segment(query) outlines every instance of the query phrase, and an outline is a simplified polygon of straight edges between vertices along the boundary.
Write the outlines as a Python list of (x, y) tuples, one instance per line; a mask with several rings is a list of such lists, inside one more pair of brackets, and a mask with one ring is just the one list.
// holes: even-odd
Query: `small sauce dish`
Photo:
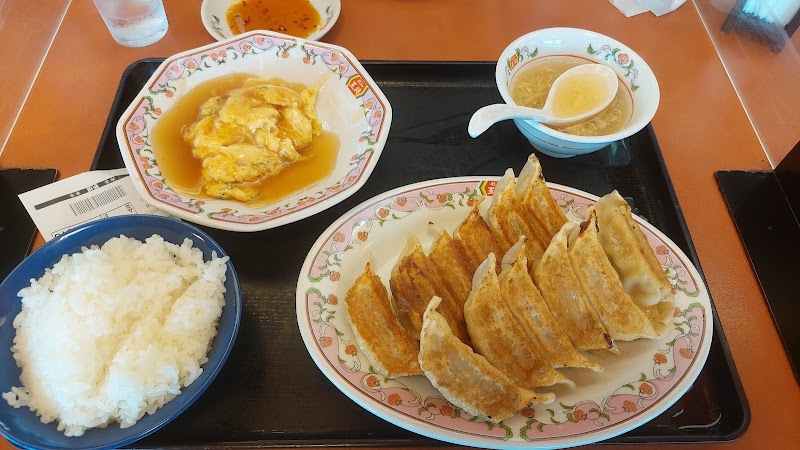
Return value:
[[(232, 30), (227, 21), (227, 13), (232, 4), (239, 3), (239, 0), (204, 0), (201, 6), (201, 19), (208, 33), (218, 41), (227, 40), (241, 33), (237, 30)], [(319, 16), (319, 27), (307, 36), (298, 36), (311, 41), (320, 40), (334, 25), (338, 19), (341, 9), (341, 0), (307, 0), (315, 8)], [(276, 29), (271, 31), (292, 35), (291, 29)], [(273, 0), (280, 5), (288, 0)]]

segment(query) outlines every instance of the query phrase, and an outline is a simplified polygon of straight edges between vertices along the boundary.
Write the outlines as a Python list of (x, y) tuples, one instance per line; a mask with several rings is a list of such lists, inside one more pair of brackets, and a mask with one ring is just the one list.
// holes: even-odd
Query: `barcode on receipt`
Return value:
[(87, 198), (70, 204), (70, 208), (75, 216), (81, 215), (108, 204), (116, 200), (123, 198), (126, 194), (124, 190), (121, 186), (116, 186), (112, 188), (91, 196)]

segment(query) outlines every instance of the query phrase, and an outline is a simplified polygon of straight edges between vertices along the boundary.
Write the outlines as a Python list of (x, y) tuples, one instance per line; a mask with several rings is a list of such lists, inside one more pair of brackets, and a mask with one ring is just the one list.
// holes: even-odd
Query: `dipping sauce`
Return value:
[(237, 0), (229, 8), (226, 14), (227, 23), (232, 31), (237, 34), (255, 30), (268, 30), (287, 34), (301, 38), (305, 38), (319, 29), (321, 22), (319, 13), (309, 0)]
[[(192, 147), (184, 138), (183, 131), (197, 120), (200, 107), (211, 98), (217, 96), (224, 96), (229, 92), (242, 86), (246, 81), (256, 76), (248, 74), (233, 74), (202, 83), (179, 99), (174, 106), (164, 113), (152, 132), (153, 148), (158, 165), (167, 184), (176, 191), (198, 198), (212, 198), (203, 190), (205, 182), (202, 173), (202, 161), (194, 156)], [(279, 170), (252, 183), (258, 190), (258, 194), (252, 201), (242, 203), (255, 208), (273, 203), (313, 185), (326, 178), (335, 167), (340, 142), (336, 135), (323, 129), (320, 135), (314, 137), (309, 146), (299, 151), (302, 156), (299, 160), (284, 165)], [(293, 88), (300, 90), (304, 87), (296, 83)], [(281, 80), (275, 80), (276, 83), (291, 84)]]
[[(555, 79), (569, 69), (579, 65), (593, 63), (582, 58), (567, 56), (552, 56), (541, 58), (531, 63), (515, 75), (510, 91), (512, 99), (519, 105), (542, 109)], [(597, 114), (580, 122), (564, 125), (544, 125), (550, 128), (569, 134), (585, 136), (601, 136), (619, 132), (629, 123), (633, 112), (633, 101), (630, 93), (625, 84), (619, 81), (617, 94), (608, 107)], [(590, 104), (597, 95), (602, 96), (603, 91), (595, 92), (596, 88), (587, 84), (586, 80), (576, 77), (577, 86), (570, 80), (563, 84), (558, 95), (559, 100), (554, 106), (554, 115), (565, 116), (576, 110), (582, 110), (586, 104)]]

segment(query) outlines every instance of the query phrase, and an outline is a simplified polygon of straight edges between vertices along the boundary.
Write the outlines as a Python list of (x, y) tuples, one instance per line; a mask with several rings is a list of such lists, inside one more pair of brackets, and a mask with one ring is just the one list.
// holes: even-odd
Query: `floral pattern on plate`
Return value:
[[(364, 182), (376, 163), (387, 137), (391, 119), (391, 110), (388, 102), (363, 68), (347, 51), (341, 48), (263, 32), (251, 32), (230, 41), (211, 45), (170, 58), (162, 64), (121, 119), (117, 129), (117, 136), (126, 165), (144, 199), (167, 212), (190, 221), (213, 227), (238, 231), (252, 231), (270, 228), (301, 219), (330, 207), (355, 192)], [(352, 122), (344, 124), (345, 130), (331, 129), (340, 136), (340, 151), (333, 173), (320, 183), (288, 197), (282, 201), (259, 208), (252, 208), (240, 202), (211, 199), (199, 199), (173, 190), (163, 178), (150, 138), (151, 131), (159, 119), (187, 90), (205, 80), (264, 65), (278, 67), (285, 63), (286, 73), (308, 78), (315, 78), (334, 100), (325, 102), (329, 111), (340, 107), (347, 113), (354, 112)], [(325, 64), (325, 68), (307, 68), (318, 60)], [(314, 61), (305, 62), (306, 55), (313, 55)]]
[[(639, 74), (634, 60), (620, 48), (613, 48), (607, 44), (602, 45), (596, 49), (589, 43), (585, 52), (597, 59), (617, 65), (622, 71), (620, 75), (625, 78), (629, 79), (630, 88), (633, 93), (639, 89), (640, 85), (634, 84)], [(551, 57), (553, 55), (544, 55), (537, 58), (539, 51), (538, 46), (531, 50), (525, 45), (514, 50), (514, 54), (510, 57), (506, 59), (505, 66), (506, 77), (509, 87), (513, 80), (514, 70), (519, 64), (529, 60)]]
[[(677, 400), (691, 385), (705, 362), (710, 346), (712, 329), (710, 299), (697, 271), (679, 248), (651, 225), (637, 217), (643, 231), (676, 289), (676, 307), (671, 327), (662, 339), (620, 343), (624, 356), (588, 355), (607, 367), (604, 374), (589, 374), (570, 368), (569, 376), (580, 386), (574, 390), (556, 388), (556, 401), (548, 405), (535, 405), (498, 424), (483, 421), (464, 412), (451, 404), (422, 376), (389, 378), (376, 374), (356, 345), (342, 308), (346, 292), (368, 258), (387, 287), (389, 274), (404, 243), (403, 234), (416, 233), (425, 245), (434, 239), (425, 233), (429, 221), (452, 232), (479, 198), (493, 195), (496, 179), (455, 178), (421, 183), (397, 189), (369, 200), (342, 217), (321, 236), (308, 255), (298, 282), (297, 297), (298, 322), (308, 350), (318, 366), (338, 388), (363, 407), (392, 423), (428, 436), (455, 443), (486, 447), (527, 447), (533, 444), (560, 446), (585, 444), (617, 435), (637, 426), (656, 416)], [(549, 185), (557, 203), (571, 220), (580, 221), (597, 197), (567, 187)], [(480, 205), (483, 209), (488, 206), (490, 199)]]
[(628, 54), (624, 52), (619, 48), (613, 48), (609, 45), (603, 45), (596, 50), (595, 50), (590, 43), (587, 48), (587, 53), (608, 62), (616, 63), (624, 72), (624, 78), (630, 78), (630, 85), (631, 91), (636, 91), (640, 86), (635, 84), (636, 79), (638, 76), (638, 69), (634, 67), (635, 65), (635, 61), (631, 59)]

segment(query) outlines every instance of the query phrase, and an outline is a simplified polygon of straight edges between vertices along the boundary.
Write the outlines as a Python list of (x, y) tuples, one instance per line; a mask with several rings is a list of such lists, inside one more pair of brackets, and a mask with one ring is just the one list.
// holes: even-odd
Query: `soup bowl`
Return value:
[(511, 87), (520, 73), (531, 65), (553, 56), (568, 56), (582, 59), (592, 63), (604, 64), (614, 70), (624, 87), (629, 93), (633, 102), (632, 116), (627, 124), (617, 133), (598, 136), (579, 136), (558, 131), (532, 120), (514, 119), (516, 126), (535, 148), (548, 156), (566, 158), (596, 151), (639, 131), (649, 123), (655, 114), (660, 100), (660, 91), (655, 75), (645, 61), (629, 47), (614, 39), (592, 31), (572, 28), (549, 28), (531, 32), (515, 40), (502, 52), (496, 67), (496, 83), (503, 100), (508, 104), (517, 104), (511, 96)]

